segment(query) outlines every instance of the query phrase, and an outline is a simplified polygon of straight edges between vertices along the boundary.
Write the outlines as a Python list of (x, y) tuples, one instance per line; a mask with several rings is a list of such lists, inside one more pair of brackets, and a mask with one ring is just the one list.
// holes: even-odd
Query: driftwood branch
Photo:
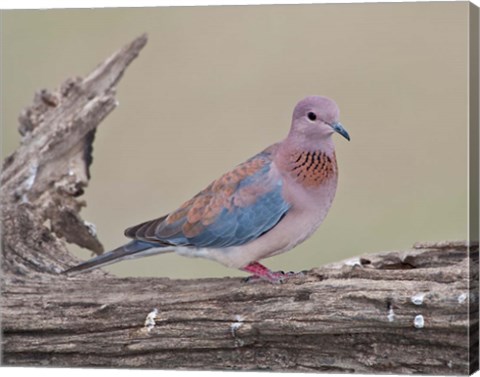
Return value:
[(67, 251), (64, 241), (73, 242), (99, 253), (103, 250), (92, 226), (81, 219), (79, 213), (83, 203), (78, 199), (88, 184), (95, 128), (115, 107), (115, 87), (127, 67), (147, 42), (143, 35), (115, 54), (84, 79), (69, 79), (55, 92), (41, 91), (35, 95), (34, 104), (22, 112), (19, 120), (23, 143), (4, 163), (2, 175), (2, 295), (3, 363), (9, 365), (86, 366), (115, 366), (122, 367), (302, 371), (467, 374), (478, 366), (478, 246), (462, 242), (417, 244), (410, 250), (372, 254), (311, 270), (303, 278), (294, 278), (282, 285), (246, 284), (237, 278), (186, 280), (139, 278), (120, 279), (100, 271), (70, 277), (58, 274), (62, 269), (77, 262)]
[(104, 251), (92, 225), (82, 220), (78, 213), (85, 203), (78, 200), (88, 183), (94, 137), (97, 125), (118, 105), (115, 97), (116, 85), (129, 65), (146, 43), (146, 36), (141, 36), (105, 61), (84, 79), (74, 78), (66, 80), (57, 91), (41, 90), (35, 94), (33, 105), (23, 110), (19, 118), (19, 131), (22, 135), (21, 146), (4, 161), (1, 177), (3, 238), (2, 243), (3, 269), (21, 274), (40, 272), (55, 273), (59, 271), (58, 262), (63, 260), (62, 266), (72, 260), (60, 238), (99, 253)]

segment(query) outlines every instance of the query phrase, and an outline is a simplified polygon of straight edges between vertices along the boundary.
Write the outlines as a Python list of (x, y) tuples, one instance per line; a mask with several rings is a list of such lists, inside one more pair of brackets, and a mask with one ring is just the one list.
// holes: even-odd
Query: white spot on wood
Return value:
[(244, 319), (243, 317), (239, 315), (235, 315), (235, 322), (231, 324), (230, 328), (230, 332), (231, 332), (233, 338), (235, 338), (235, 345), (240, 347), (244, 345), (244, 341), (237, 337), (236, 332), (243, 324)]
[(389, 322), (393, 322), (395, 318), (395, 314), (392, 307), (391, 306), (388, 312), (387, 318)]
[(28, 171), (28, 175), (21, 185), (20, 185), (19, 189), (15, 190), (17, 191), (15, 192), (21, 196), (21, 201), (24, 203), (28, 203), (28, 198), (26, 193), (32, 188), (35, 182), (37, 173), (38, 171), (38, 163), (37, 161), (33, 161), (29, 166)]
[(53, 271), (59, 274), (64, 271), (63, 270), (63, 269), (60, 268), (56, 266), (54, 266), (53, 269)]
[(449, 361), (448, 361), (447, 365), (449, 369), (450, 367), (450, 370), (453, 366), (453, 364), (451, 360)]
[(355, 266), (362, 266), (359, 256), (355, 258), (349, 259), (344, 262), (345, 265), (348, 266), (354, 267)]
[(413, 304), (418, 305), (422, 305), (425, 295), (424, 293), (419, 293), (413, 296), (412, 296), (411, 300)]
[(148, 314), (145, 320), (145, 324), (144, 325), (148, 332), (149, 332), (154, 328), (156, 324), (155, 320), (157, 316), (158, 312), (158, 309), (155, 308)]
[(424, 326), (424, 319), (423, 315), (417, 315), (414, 319), (414, 326), (417, 328), (423, 328)]
[(464, 303), (467, 299), (467, 297), (468, 297), (466, 293), (463, 293), (459, 295), (458, 298), (458, 303), (460, 304)]
[(96, 237), (97, 233), (97, 232), (95, 224), (85, 221), (83, 222), (89, 233), (94, 237)]
[(29, 167), (29, 175), (27, 179), (25, 180), (24, 185), (26, 191), (30, 190), (34, 183), (36, 178), (36, 176), (38, 169), (38, 164), (35, 160)]

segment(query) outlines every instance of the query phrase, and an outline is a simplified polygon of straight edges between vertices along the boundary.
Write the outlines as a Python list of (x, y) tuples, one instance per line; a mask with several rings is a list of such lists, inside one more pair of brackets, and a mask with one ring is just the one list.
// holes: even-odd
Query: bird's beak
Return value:
[(338, 133), (344, 137), (349, 141), (350, 141), (350, 137), (348, 133), (342, 125), (341, 123), (337, 122), (332, 124), (332, 127), (335, 132)]

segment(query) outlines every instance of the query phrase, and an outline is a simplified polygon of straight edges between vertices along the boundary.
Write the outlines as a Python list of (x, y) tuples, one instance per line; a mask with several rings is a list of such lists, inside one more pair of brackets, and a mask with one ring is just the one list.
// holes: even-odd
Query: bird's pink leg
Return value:
[(269, 269), (258, 262), (252, 262), (246, 266), (241, 269), (254, 275), (247, 280), (249, 281), (253, 281), (257, 279), (262, 279), (275, 284), (282, 283), (289, 275), (282, 272), (273, 272)]

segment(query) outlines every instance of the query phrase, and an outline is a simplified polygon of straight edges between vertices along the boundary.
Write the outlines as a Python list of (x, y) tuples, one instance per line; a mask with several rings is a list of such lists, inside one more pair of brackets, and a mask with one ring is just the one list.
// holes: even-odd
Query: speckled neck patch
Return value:
[(290, 170), (292, 175), (296, 178), (296, 181), (308, 187), (314, 187), (319, 186), (337, 174), (337, 165), (335, 155), (329, 156), (320, 151), (316, 151), (310, 152), (304, 151), (293, 153), (291, 156)]

